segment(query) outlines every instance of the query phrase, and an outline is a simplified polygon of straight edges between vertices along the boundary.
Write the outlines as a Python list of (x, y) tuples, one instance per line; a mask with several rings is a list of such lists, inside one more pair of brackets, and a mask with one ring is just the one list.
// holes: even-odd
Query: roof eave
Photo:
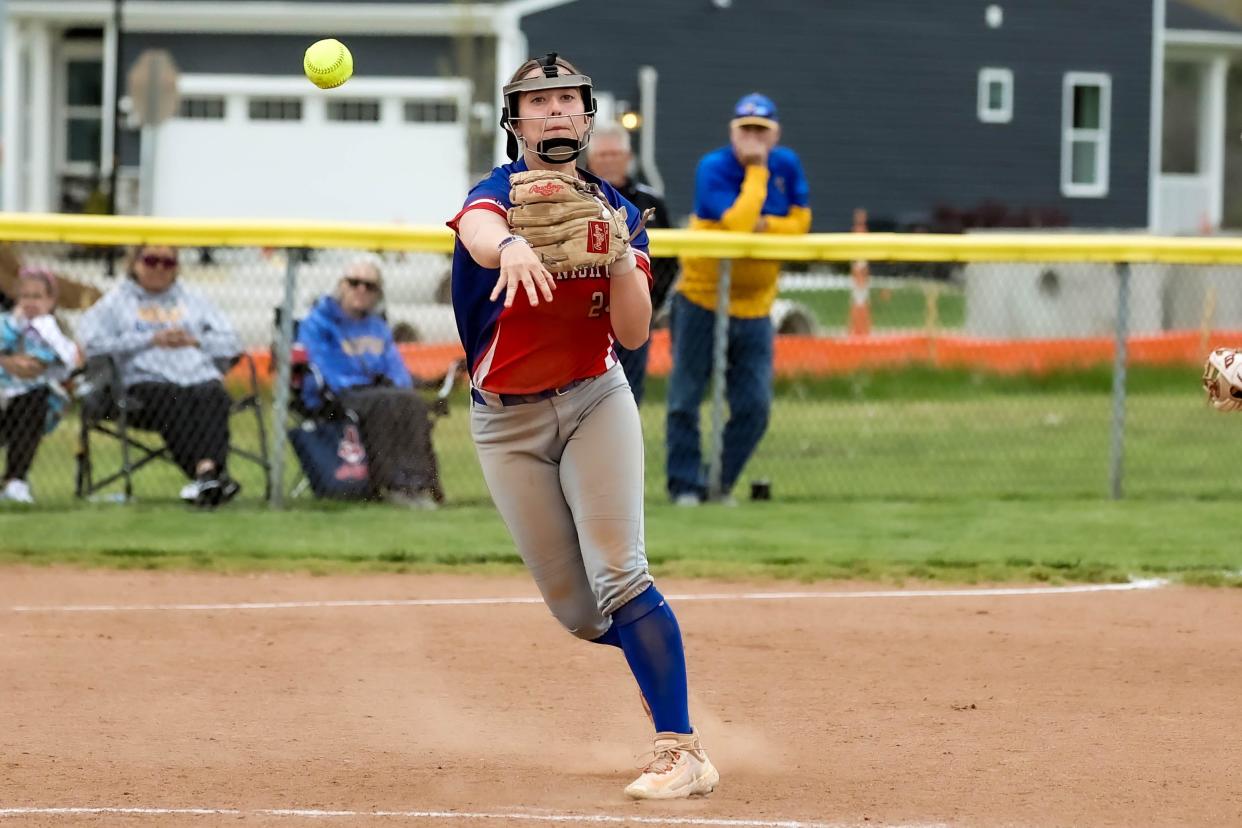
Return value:
[(1242, 32), (1228, 32), (1208, 30), (1176, 29), (1166, 29), (1164, 36), (1166, 46), (1173, 46), (1183, 50), (1194, 49), (1200, 49), (1212, 51), (1225, 51), (1242, 50)]
[[(339, 35), (357, 34), (452, 35), (467, 33), (484, 34), (497, 32), (502, 18), (514, 10), (502, 0), (492, 3), (309, 3), (260, 0), (220, 4), (182, 0), (126, 0), (123, 7), (125, 31), (218, 33), (319, 34), (326, 31)], [(9, 19), (33, 20), (64, 25), (102, 25), (113, 18), (113, 0), (66, 0), (54, 4), (41, 0), (7, 0)], [(564, 3), (572, 0), (519, 0), (514, 6), (548, 3)]]

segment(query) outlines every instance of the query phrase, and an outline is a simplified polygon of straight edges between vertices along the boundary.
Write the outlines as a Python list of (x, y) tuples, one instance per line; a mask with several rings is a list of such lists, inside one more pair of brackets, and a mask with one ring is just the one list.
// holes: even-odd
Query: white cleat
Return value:
[(625, 789), (626, 795), (636, 799), (673, 799), (707, 795), (713, 792), (719, 782), (719, 774), (706, 755), (700, 744), (697, 734), (681, 734), (669, 732), (659, 732), (655, 738), (652, 758), (640, 776)]

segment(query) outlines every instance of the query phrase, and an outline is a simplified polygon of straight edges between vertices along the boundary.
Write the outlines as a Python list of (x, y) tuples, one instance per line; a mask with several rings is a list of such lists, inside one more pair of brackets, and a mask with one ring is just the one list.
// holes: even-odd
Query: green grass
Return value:
[[(779, 385), (769, 430), (744, 479), (769, 478), (780, 500), (886, 500), (1100, 498), (1109, 495), (1111, 404), (1107, 368), (1026, 378), (913, 368), (819, 380), (784, 380)], [(1132, 371), (1126, 417), (1125, 493), (1130, 497), (1222, 498), (1242, 495), (1242, 481), (1226, 472), (1242, 465), (1242, 448), (1236, 439), (1238, 421), (1204, 406), (1194, 373), (1176, 367)], [(446, 489), (455, 503), (484, 504), (489, 501), (469, 436), (465, 399), (458, 395), (451, 415), (437, 422), (435, 439)], [(32, 482), (41, 503), (71, 505), (77, 424), (71, 418), (48, 438), (35, 465)], [(656, 499), (663, 490), (665, 461), (664, 382), (654, 379), (643, 409), (648, 495)], [(171, 503), (184, 480), (179, 471), (162, 463), (143, 470), (135, 479), (138, 500)], [(264, 480), (256, 467), (236, 460), (231, 471), (244, 483), (244, 499), (254, 503), (263, 496)], [(234, 440), (253, 449), (258, 443), (254, 419), (234, 419)], [(105, 469), (118, 460), (115, 442), (95, 441), (96, 469)], [(296, 460), (287, 452), (287, 487), (296, 479)], [(706, 405), (702, 432), (710, 431)]]
[[(646, 440), (649, 547), (656, 570), (668, 574), (752, 577), (978, 580), (1111, 580), (1142, 573), (1164, 573), (1197, 583), (1238, 583), (1242, 554), (1233, 534), (1235, 505), (1242, 497), (1242, 420), (1206, 409), (1193, 371), (1182, 368), (1132, 370), (1126, 413), (1124, 501), (1109, 501), (1111, 378), (1106, 369), (1025, 378), (915, 369), (781, 383), (770, 429), (736, 493), (744, 498), (750, 479), (770, 479), (775, 501), (729, 509), (676, 510), (664, 504), (664, 386), (656, 379), (642, 410)], [(136, 504), (80, 504), (71, 498), (76, 424), (68, 421), (49, 438), (36, 464), (33, 483), (41, 504), (34, 509), (0, 508), (0, 560), (116, 567), (342, 571), (519, 568), (513, 547), (489, 500), (470, 441), (464, 400), (458, 395), (452, 414), (436, 424), (436, 443), (451, 507), (429, 515), (380, 506), (347, 506), (297, 499), (281, 514), (262, 507), (263, 480), (249, 464), (233, 464), (246, 489), (240, 502), (213, 515), (188, 511), (174, 500), (183, 477), (168, 465), (149, 468), (138, 475)], [(245, 445), (258, 443), (254, 420), (237, 420), (234, 437)], [(97, 464), (115, 459), (115, 446), (99, 444)], [(297, 475), (291, 452), (287, 484)]]
[[(654, 570), (661, 575), (810, 580), (844, 578), (900, 582), (909, 579), (964, 583), (1003, 581), (1114, 582), (1137, 576), (1182, 577), (1197, 583), (1242, 584), (1242, 560), (1229, 519), (1233, 503), (1186, 501), (1170, 503), (1092, 501), (960, 501), (956, 502), (744, 503), (735, 508), (712, 505), (690, 510), (654, 503), (648, 510), (648, 551)], [(519, 572), (521, 563), (496, 512), (489, 506), (459, 506), (432, 513), (411, 513), (373, 505), (273, 512), (241, 506), (213, 513), (196, 513), (174, 505), (90, 506), (71, 512), (42, 509), (6, 516), (0, 563), (60, 564), (129, 569), (194, 569), (218, 571), (293, 570), (315, 573), (464, 571)]]
[[(871, 288), (870, 305), (873, 327), (879, 329), (922, 329), (927, 325), (927, 293), (935, 290), (938, 328), (961, 329), (965, 316), (965, 295), (960, 287), (942, 282), (925, 281), (894, 288)], [(795, 301), (811, 309), (821, 326), (830, 329), (840, 329), (848, 326), (851, 297), (849, 290), (815, 290), (811, 291), (788, 291), (781, 294), (781, 298)]]

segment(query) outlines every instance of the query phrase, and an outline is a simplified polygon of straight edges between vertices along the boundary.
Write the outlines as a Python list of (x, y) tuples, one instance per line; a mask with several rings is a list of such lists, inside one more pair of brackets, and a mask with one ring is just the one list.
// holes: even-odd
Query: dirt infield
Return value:
[[(630, 803), (621, 792), (648, 737), (646, 721), (619, 651), (573, 641), (538, 603), (121, 609), (115, 605), (498, 597), (535, 595), (522, 578), (250, 576), (5, 569), (0, 576), (0, 823), (18, 825), (350, 825), (619, 824), (760, 825), (769, 824), (1023, 826), (1242, 825), (1239, 735), (1242, 731), (1242, 590), (1164, 589), (1055, 595), (674, 601), (690, 651), (693, 718), (722, 774), (721, 788), (706, 801)], [(665, 593), (877, 590), (858, 584), (784, 585), (664, 581)], [(157, 809), (141, 813), (54, 813), (56, 807)], [(90, 611), (16, 611), (14, 607), (102, 605)], [(312, 809), (347, 813), (313, 818)]]

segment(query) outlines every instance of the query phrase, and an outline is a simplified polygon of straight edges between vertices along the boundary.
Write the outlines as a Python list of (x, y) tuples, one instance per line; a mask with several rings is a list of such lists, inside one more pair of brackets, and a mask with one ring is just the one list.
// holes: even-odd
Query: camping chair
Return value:
[[(290, 350), (289, 395), (290, 422), (287, 431), (291, 433), (297, 430), (311, 431), (330, 421), (344, 419), (358, 425), (358, 415), (341, 404), (327, 387), (315, 366), (310, 363), (307, 351), (298, 338), (301, 319), (294, 319), (292, 344)], [(415, 390), (435, 388), (435, 395), (427, 409), (433, 422), (450, 414), (449, 397), (457, 380), (465, 369), (465, 359), (450, 364), (443, 378), (431, 381), (425, 380), (415, 386)], [(302, 471), (290, 493), (290, 497), (298, 497), (312, 489), (311, 478), (302, 456), (295, 450)], [(324, 403), (315, 409), (308, 409), (303, 399), (303, 389), (311, 377), (317, 382)], [(275, 315), (275, 328), (279, 331), (281, 310), (277, 307)], [(275, 360), (276, 337), (273, 342), (273, 365)]]
[[(80, 421), (75, 492), (78, 498), (89, 498), (118, 480), (123, 480), (125, 501), (131, 500), (133, 491), (132, 478), (140, 469), (157, 460), (173, 463), (170, 451), (162, 443), (156, 444), (144, 435), (151, 434), (130, 424), (130, 420), (142, 404), (139, 400), (118, 391), (122, 388), (119, 365), (110, 355), (100, 355), (89, 358), (75, 376), (74, 395), (78, 401)], [(240, 397), (235, 397), (230, 406), (229, 417), (252, 412), (257, 426), (259, 450), (255, 452), (230, 443), (229, 453), (258, 465), (264, 472), (266, 500), (270, 495), (270, 463), (256, 367), (250, 354), (244, 354), (230, 360), (217, 361), (217, 369), (225, 376), (239, 361), (245, 365), (246, 392)], [(119, 441), (121, 457), (120, 468), (97, 479), (92, 454), (92, 435), (100, 435)]]

